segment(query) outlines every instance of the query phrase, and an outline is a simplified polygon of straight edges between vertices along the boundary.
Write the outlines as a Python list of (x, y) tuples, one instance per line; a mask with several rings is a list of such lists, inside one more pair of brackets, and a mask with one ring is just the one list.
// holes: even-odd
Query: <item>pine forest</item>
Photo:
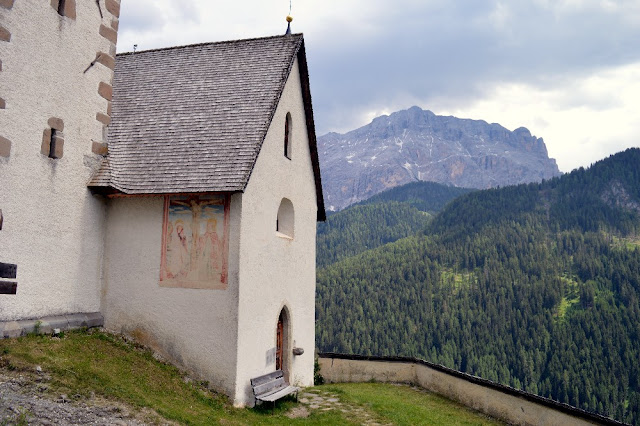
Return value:
[(414, 356), (632, 424), (640, 424), (640, 149), (629, 149), (590, 166), (544, 182), (479, 191), (454, 191), (449, 187), (421, 182), (394, 189), (332, 215), (318, 228), (317, 314), (317, 345), (320, 351), (373, 355)]

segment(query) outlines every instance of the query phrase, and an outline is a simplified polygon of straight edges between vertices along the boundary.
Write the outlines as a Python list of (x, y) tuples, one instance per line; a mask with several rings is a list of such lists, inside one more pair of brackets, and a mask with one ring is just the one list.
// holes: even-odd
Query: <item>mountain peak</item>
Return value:
[(432, 181), (457, 186), (481, 189), (542, 180), (561, 175), (554, 160), (549, 158), (543, 139), (533, 136), (528, 129), (521, 127), (512, 132), (497, 123), (490, 124), (482, 120), (461, 119), (451, 116), (440, 116), (416, 106), (374, 118), (371, 123), (344, 134), (330, 133), (318, 138), (319, 149), (327, 207), (337, 210), (369, 197), (383, 190), (413, 181)]

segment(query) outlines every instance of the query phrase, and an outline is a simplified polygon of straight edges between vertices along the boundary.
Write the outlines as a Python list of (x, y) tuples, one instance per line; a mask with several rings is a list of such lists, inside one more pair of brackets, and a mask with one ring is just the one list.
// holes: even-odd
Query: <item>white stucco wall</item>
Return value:
[(164, 204), (163, 197), (111, 198), (107, 211), (107, 228), (105, 250), (105, 270), (102, 312), (105, 318), (105, 327), (115, 332), (130, 335), (143, 344), (152, 348), (174, 363), (196, 374), (200, 379), (208, 380), (213, 388), (232, 395), (235, 389), (238, 288), (238, 244), (241, 194), (231, 196), (231, 211), (229, 247), (229, 282), (226, 290), (159, 287)]
[[(94, 312), (99, 310), (101, 263), (103, 240), (104, 202), (88, 193), (86, 183), (99, 157), (91, 153), (91, 140), (102, 141), (102, 124), (96, 120), (96, 112), (106, 112), (107, 101), (98, 94), (99, 82), (111, 82), (112, 70), (99, 63), (83, 74), (98, 51), (110, 52), (111, 43), (97, 33), (102, 22), (108, 23), (112, 16), (105, 12), (105, 19), (101, 21), (95, 2), (77, 1), (76, 20), (60, 17), (47, 1), (17, 0), (11, 9), (0, 8), (0, 24), (11, 32), (11, 41), (0, 43), (2, 67), (0, 74), (0, 95), (6, 102), (6, 109), (0, 109), (0, 135), (12, 141), (10, 158), (0, 157), (0, 204), (4, 217), (4, 225), (0, 233), (0, 261), (17, 264), (17, 295), (0, 295), (0, 320), (22, 319), (77, 312)], [(43, 133), (51, 116), (64, 120), (64, 157), (53, 161), (40, 153)]]
[[(315, 248), (317, 208), (315, 187), (302, 99), (298, 64), (296, 59), (242, 200), (242, 223), (240, 235), (240, 245), (237, 389), (234, 400), (237, 405), (254, 403), (249, 379), (275, 370), (275, 363), (267, 363), (267, 352), (276, 346), (276, 331), (278, 316), (283, 306), (287, 306), (290, 316), (291, 345), (288, 349), (290, 362), (290, 383), (302, 386), (312, 386), (315, 337)], [(293, 203), (295, 219), (293, 240), (276, 234), (276, 217), (282, 198), (287, 198)], [(284, 156), (284, 132), (286, 112), (292, 113), (292, 154), (290, 160)], [(304, 355), (292, 356), (292, 346), (304, 348)]]

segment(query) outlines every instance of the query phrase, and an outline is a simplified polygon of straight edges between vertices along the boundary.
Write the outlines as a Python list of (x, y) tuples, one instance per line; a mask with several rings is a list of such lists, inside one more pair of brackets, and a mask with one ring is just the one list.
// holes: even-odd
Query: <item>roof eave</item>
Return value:
[(301, 76), (302, 92), (309, 143), (310, 152), (315, 181), (317, 202), (317, 221), (325, 221), (326, 219), (320, 169), (319, 159), (312, 104), (308, 70), (304, 41), (303, 39), (297, 54), (299, 67)]
[(211, 190), (183, 191), (183, 190), (174, 192), (160, 191), (128, 191), (119, 189), (111, 185), (88, 185), (88, 189), (95, 195), (100, 195), (111, 198), (122, 197), (143, 197), (166, 196), (175, 196), (197, 194), (232, 194), (241, 192), (245, 192), (241, 189)]

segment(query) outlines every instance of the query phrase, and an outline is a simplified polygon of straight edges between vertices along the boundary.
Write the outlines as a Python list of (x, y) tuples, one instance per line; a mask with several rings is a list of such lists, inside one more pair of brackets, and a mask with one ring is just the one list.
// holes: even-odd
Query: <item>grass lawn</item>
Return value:
[[(34, 335), (13, 339), (0, 340), (0, 371), (6, 375), (18, 374), (40, 380), (45, 376), (52, 399), (64, 393), (72, 400), (90, 402), (95, 397), (126, 404), (136, 410), (152, 410), (163, 418), (183, 424), (308, 424), (312, 425), (345, 424), (362, 424), (361, 419), (353, 413), (364, 410), (380, 424), (495, 424), (483, 417), (441, 397), (408, 387), (373, 383), (325, 385), (311, 390), (335, 394), (344, 406), (333, 409), (316, 409), (291, 400), (282, 401), (273, 409), (238, 409), (233, 407), (226, 396), (209, 391), (206, 383), (186, 379), (185, 373), (168, 364), (157, 361), (147, 349), (127, 342), (120, 337), (96, 330), (68, 332), (60, 338)], [(306, 417), (292, 419), (286, 415), (301, 409)], [(42, 372), (35, 372), (38, 365)], [(155, 422), (151, 416), (148, 421)]]
[(378, 423), (390, 423), (396, 425), (499, 425), (503, 424), (480, 414), (438, 395), (411, 386), (376, 383), (344, 383), (320, 386), (324, 390), (334, 392), (340, 396), (341, 401), (354, 403), (367, 408), (378, 416)]

